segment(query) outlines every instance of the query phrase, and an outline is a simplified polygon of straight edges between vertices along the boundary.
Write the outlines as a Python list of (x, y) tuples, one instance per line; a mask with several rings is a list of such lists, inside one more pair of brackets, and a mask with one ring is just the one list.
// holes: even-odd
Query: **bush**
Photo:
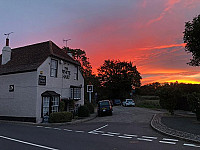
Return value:
[(72, 119), (72, 113), (70, 112), (54, 112), (56, 113), (51, 113), (49, 118), (49, 122), (51, 123), (55, 123), (70, 122)]
[(94, 112), (94, 108), (93, 104), (89, 103), (87, 103), (86, 106), (88, 107), (90, 115), (91, 114), (95, 113)]
[(137, 107), (151, 108), (155, 108), (160, 109), (161, 107), (159, 104), (159, 100), (141, 100), (143, 101), (138, 101), (136, 104)]
[(65, 110), (65, 102), (64, 101), (60, 101), (60, 107), (59, 105), (60, 109), (59, 107), (61, 113), (62, 112)]
[(85, 106), (80, 106), (78, 109), (78, 117), (88, 117), (90, 115), (88, 107), (84, 105)]

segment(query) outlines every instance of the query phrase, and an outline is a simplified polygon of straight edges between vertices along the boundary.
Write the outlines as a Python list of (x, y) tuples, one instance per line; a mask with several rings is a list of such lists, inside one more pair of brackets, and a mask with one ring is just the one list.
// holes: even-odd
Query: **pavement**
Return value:
[(152, 128), (166, 135), (167, 135), (184, 140), (185, 140), (193, 142), (200, 143), (200, 122), (196, 120), (196, 116), (193, 113), (185, 111), (176, 111), (174, 116), (172, 116), (167, 113), (163, 113), (155, 114), (152, 119), (151, 122), (151, 124)]

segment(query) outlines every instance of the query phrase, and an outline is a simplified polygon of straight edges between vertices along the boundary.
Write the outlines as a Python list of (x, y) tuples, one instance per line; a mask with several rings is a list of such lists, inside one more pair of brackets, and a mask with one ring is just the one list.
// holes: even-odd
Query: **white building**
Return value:
[(41, 122), (44, 116), (50, 114), (50, 113), (59, 111), (59, 103), (61, 99), (69, 100), (73, 100), (75, 103), (75, 108), (81, 105), (84, 105), (84, 79), (79, 69), (80, 64), (71, 57), (63, 50), (61, 49), (51, 41), (35, 44), (17, 48), (11, 50), (8, 44), (4, 47), (0, 56), (0, 119), (18, 120), (22, 121)]

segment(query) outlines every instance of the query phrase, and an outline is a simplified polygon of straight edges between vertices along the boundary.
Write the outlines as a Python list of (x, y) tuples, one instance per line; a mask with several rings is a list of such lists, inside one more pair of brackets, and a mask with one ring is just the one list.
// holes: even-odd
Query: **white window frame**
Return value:
[(54, 59), (51, 59), (50, 70), (50, 77), (57, 77), (58, 69), (58, 60)]
[(81, 98), (81, 88), (77, 87), (73, 87), (72, 89), (71, 87), (71, 99), (78, 100), (82, 99)]

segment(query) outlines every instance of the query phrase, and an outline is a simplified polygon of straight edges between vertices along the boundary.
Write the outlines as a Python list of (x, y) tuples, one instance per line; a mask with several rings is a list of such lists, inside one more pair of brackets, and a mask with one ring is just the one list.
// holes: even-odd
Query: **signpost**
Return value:
[(92, 95), (91, 97), (93, 90), (93, 85), (87, 85), (87, 91), (89, 94), (89, 101), (91, 104), (91, 99)]

